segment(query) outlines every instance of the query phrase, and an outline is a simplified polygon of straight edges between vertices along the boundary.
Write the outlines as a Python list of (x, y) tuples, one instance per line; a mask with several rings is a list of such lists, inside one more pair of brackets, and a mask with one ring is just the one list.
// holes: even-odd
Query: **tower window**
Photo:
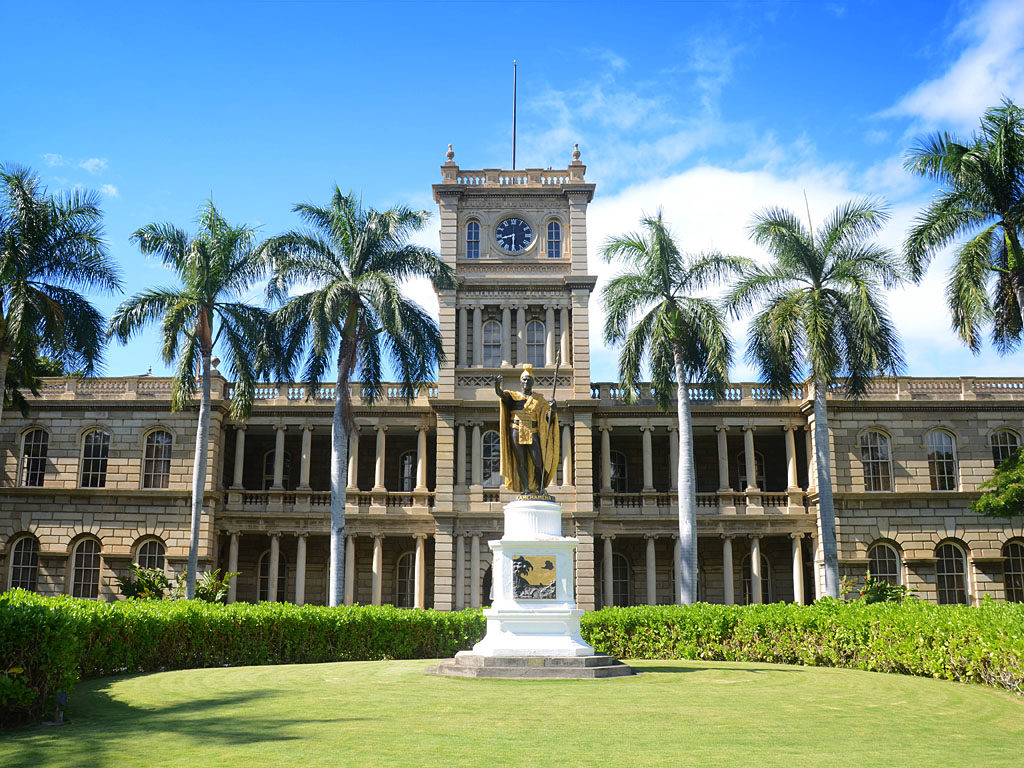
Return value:
[(558, 222), (553, 221), (548, 224), (547, 237), (547, 254), (549, 258), (558, 258), (562, 255), (561, 236), (561, 228)]
[(466, 258), (479, 258), (480, 254), (480, 225), (477, 221), (472, 221), (467, 224), (466, 233)]

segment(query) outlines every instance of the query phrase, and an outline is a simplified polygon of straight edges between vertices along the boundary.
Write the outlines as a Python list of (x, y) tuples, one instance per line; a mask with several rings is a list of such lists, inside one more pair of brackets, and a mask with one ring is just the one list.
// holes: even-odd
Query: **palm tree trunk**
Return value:
[(3, 406), (3, 396), (6, 389), (6, 376), (9, 365), (11, 354), (9, 349), (0, 350), (0, 420), (2, 420)]
[(814, 432), (815, 452), (819, 501), (819, 514), (825, 571), (825, 595), (839, 598), (839, 582), (836, 533), (827, 409), (827, 389), (823, 381), (818, 377), (815, 381), (814, 407), (815, 427)]
[(198, 565), (198, 555), (201, 519), (206, 481), (209, 443), (209, 426), (211, 406), (211, 350), (203, 350), (202, 357), (201, 392), (192, 481), (192, 500), (189, 553), (186, 580), (186, 599), (194, 599)]
[(688, 605), (697, 601), (697, 546), (696, 523), (696, 490), (692, 435), (692, 427), (689, 396), (681, 353), (677, 350), (674, 357), (677, 387), (678, 441), (679, 446), (677, 471), (680, 556), (679, 571), (681, 604)]
[(339, 358), (332, 428), (331, 479), (331, 524), (330, 545), (329, 606), (335, 607), (341, 605), (345, 594), (344, 576), (345, 572), (345, 522), (349, 429), (348, 423), (350, 407), (349, 377), (354, 361), (354, 345), (343, 338)]

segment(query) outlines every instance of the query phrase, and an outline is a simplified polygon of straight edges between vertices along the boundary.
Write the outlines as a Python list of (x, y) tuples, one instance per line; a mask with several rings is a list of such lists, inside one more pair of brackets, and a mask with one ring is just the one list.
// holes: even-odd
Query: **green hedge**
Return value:
[[(103, 603), (62, 597), (50, 598), (15, 590), (0, 595), (0, 727), (39, 716), (50, 709), (56, 690), (70, 691), (77, 679), (106, 675), (199, 667), (360, 660), (450, 657), (483, 637), (485, 624), (481, 611), (445, 612), (400, 610), (389, 606), (330, 608), (270, 603), (222, 605), (185, 601), (126, 601)], [(978, 608), (938, 606), (920, 602), (870, 605), (823, 600), (810, 607), (782, 604), (739, 607), (712, 605), (613, 608), (585, 614), (582, 624), (584, 638), (598, 650), (625, 659), (681, 659), (751, 661), (853, 668), (982, 683), (1021, 694), (1024, 687), (1024, 604), (987, 603)]]

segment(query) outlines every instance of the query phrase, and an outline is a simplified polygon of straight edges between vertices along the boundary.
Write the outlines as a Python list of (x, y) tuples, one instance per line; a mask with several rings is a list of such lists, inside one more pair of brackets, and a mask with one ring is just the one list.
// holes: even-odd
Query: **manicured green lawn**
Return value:
[(518, 766), (682, 766), (686, 765), (843, 766), (1019, 765), (1024, 733), (1024, 699), (978, 686), (854, 671), (741, 663), (636, 662), (638, 677), (595, 681), (526, 681), (449, 679), (421, 674), (430, 662), (402, 661), (194, 670), (87, 681), (74, 690), (70, 726), (31, 728), (0, 735), (0, 766), (236, 766)]

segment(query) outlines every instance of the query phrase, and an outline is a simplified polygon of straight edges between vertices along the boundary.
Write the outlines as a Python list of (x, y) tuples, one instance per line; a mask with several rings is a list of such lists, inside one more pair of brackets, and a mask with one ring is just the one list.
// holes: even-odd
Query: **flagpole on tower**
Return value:
[(515, 59), (513, 62), (513, 115), (512, 170), (516, 170), (516, 118), (517, 72), (517, 63)]

